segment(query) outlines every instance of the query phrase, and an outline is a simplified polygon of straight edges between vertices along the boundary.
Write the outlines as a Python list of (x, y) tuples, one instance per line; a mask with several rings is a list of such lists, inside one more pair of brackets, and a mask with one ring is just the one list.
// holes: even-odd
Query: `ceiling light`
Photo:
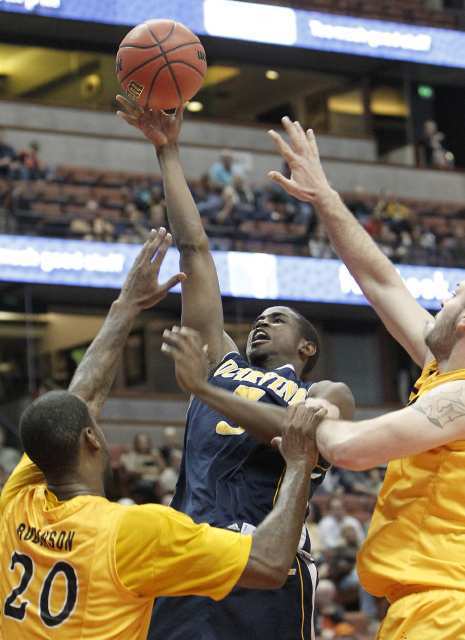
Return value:
[(199, 112), (203, 110), (203, 103), (199, 101), (190, 101), (187, 103), (187, 107), (186, 107), (189, 112), (195, 112), (193, 113)]
[(266, 71), (265, 75), (268, 80), (276, 80), (278, 79), (280, 75), (278, 71), (271, 69), (270, 69)]

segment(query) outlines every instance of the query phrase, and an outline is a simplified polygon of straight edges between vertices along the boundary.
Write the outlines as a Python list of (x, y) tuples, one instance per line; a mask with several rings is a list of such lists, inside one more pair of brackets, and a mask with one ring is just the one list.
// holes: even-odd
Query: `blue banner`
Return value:
[[(296, 257), (276, 256), (268, 254), (215, 251), (213, 255), (219, 276), (221, 291), (224, 296), (265, 299), (360, 305), (368, 304), (362, 293), (344, 265), (340, 261)], [(0, 235), (0, 281), (120, 289), (140, 247), (136, 245), (4, 235)], [(465, 269), (399, 265), (398, 270), (410, 292), (425, 308), (438, 309), (441, 301), (454, 290), (458, 282), (465, 280)], [(179, 255), (175, 249), (169, 249), (160, 278), (166, 279), (178, 271)]]
[(183, 22), (198, 34), (288, 46), (301, 47), (316, 50), (452, 67), (465, 68), (465, 32), (445, 29), (298, 10), (285, 7), (227, 0), (0, 0), (0, 11), (33, 14), (64, 19), (132, 26), (151, 18), (168, 18)]

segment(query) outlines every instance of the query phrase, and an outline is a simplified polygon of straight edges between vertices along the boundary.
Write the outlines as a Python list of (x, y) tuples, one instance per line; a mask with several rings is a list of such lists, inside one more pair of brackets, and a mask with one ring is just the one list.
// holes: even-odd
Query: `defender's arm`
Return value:
[(321, 454), (330, 462), (340, 467), (355, 470), (365, 470), (395, 459), (418, 454), (454, 441), (465, 439), (465, 381), (454, 381), (439, 386), (421, 397), (410, 407), (375, 418), (354, 423), (336, 420), (324, 420), (316, 427), (316, 441)]
[(270, 177), (292, 195), (301, 200), (311, 202), (314, 206), (327, 231), (332, 244), (341, 259), (346, 265), (390, 333), (408, 352), (418, 365), (423, 366), (430, 355), (424, 340), (425, 325), (432, 320), (432, 316), (418, 304), (406, 287), (396, 269), (346, 207), (338, 194), (331, 188), (321, 165), (317, 144), (312, 129), (305, 133), (298, 122), (293, 123), (287, 118), (283, 118), (283, 125), (290, 138), (289, 146), (277, 132), (270, 131), (271, 136), (275, 142), (282, 156), (291, 168), (291, 179), (287, 179), (277, 171), (270, 172)]
[(142, 310), (150, 308), (164, 298), (170, 289), (185, 278), (183, 273), (172, 277), (163, 285), (158, 283), (158, 275), (162, 262), (171, 243), (171, 237), (163, 228), (158, 232), (152, 231), (129, 273), (118, 298), (112, 305), (102, 327), (86, 352), (74, 375), (68, 390), (85, 401), (92, 416), (97, 419), (110, 391), (125, 344), (136, 317)]

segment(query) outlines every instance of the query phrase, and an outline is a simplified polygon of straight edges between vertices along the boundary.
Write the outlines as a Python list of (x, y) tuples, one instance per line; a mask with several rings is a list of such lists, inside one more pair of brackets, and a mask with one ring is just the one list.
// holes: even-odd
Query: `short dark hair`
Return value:
[(23, 412), (20, 422), (20, 437), (25, 452), (34, 463), (46, 474), (60, 469), (71, 468), (77, 464), (79, 455), (79, 441), (82, 430), (91, 424), (91, 419), (87, 406), (81, 399), (66, 391), (51, 391), (38, 398)]
[(308, 358), (303, 368), (301, 376), (303, 378), (313, 370), (319, 358), (320, 352), (320, 340), (316, 329), (310, 321), (306, 319), (303, 315), (293, 308), (289, 308), (296, 317), (303, 338), (315, 345), (315, 353)]

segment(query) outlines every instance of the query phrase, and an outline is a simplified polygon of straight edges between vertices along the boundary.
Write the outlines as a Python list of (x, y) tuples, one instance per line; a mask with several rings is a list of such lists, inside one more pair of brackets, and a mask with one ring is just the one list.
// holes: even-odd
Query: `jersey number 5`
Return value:
[[(77, 577), (72, 565), (61, 561), (53, 565), (45, 578), (40, 592), (39, 613), (43, 624), (48, 627), (55, 627), (63, 623), (73, 612), (77, 599)], [(4, 615), (13, 619), (21, 621), (25, 618), (27, 608), (30, 603), (26, 600), (19, 600), (19, 604), (13, 604), (27, 589), (34, 575), (34, 564), (32, 559), (28, 556), (15, 551), (12, 555), (9, 570), (13, 571), (18, 564), (22, 570), (22, 575), (19, 583), (10, 593), (5, 600), (4, 607)], [(64, 575), (67, 594), (61, 611), (55, 614), (50, 611), (50, 595), (55, 578), (60, 574)]]
[[(265, 396), (266, 390), (255, 387), (250, 387), (246, 385), (240, 385), (234, 390), (234, 394), (252, 401), (259, 401), (264, 394)], [(242, 435), (245, 430), (239, 426), (235, 427), (224, 421), (219, 421), (216, 426), (216, 434), (224, 436)]]

